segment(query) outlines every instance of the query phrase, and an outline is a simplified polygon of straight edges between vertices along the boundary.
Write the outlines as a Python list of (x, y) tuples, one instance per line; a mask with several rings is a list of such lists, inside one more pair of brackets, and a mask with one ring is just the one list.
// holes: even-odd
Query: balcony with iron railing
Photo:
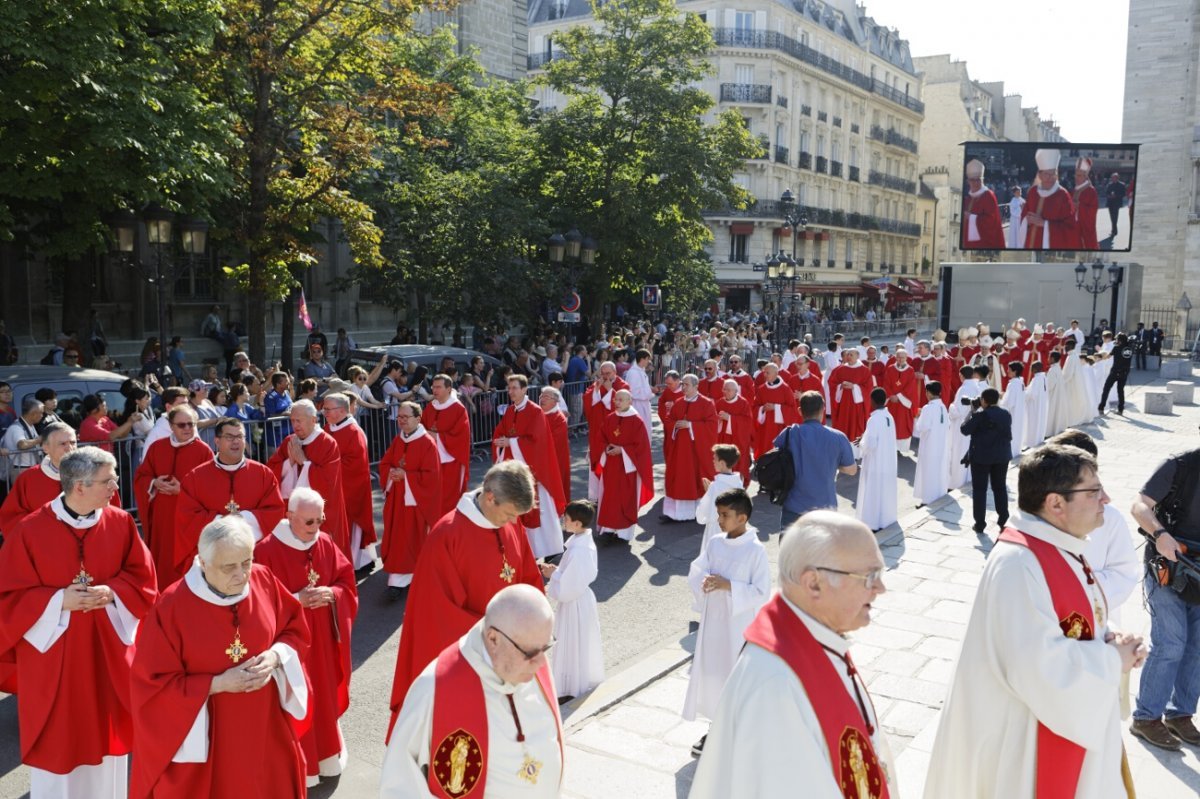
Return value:
[(787, 109), (789, 105), (789, 101), (788, 97), (781, 95), (777, 95), (775, 99), (776, 105), (782, 108)]
[(878, 95), (902, 107), (919, 114), (924, 114), (924, 104), (919, 100), (895, 89), (836, 60), (819, 52), (795, 39), (778, 32), (748, 30), (736, 28), (717, 28), (712, 31), (717, 46), (727, 47), (777, 50), (862, 89)]
[(897, 220), (856, 213), (849, 213), (843, 210), (793, 204), (785, 208), (778, 200), (758, 200), (746, 209), (722, 208), (705, 210), (703, 214), (710, 217), (728, 217), (774, 219), (781, 220), (788, 213), (807, 217), (810, 231), (817, 226), (822, 226), (863, 231), (875, 231), (919, 238), (921, 230), (920, 225)]
[(825, 122), (828, 120), (828, 116), (827, 112), (823, 111), (817, 111), (817, 120), (821, 122)]
[(830, 161), (830, 170), (829, 174), (834, 177), (842, 177), (843, 171), (843, 164), (839, 161)]
[(917, 187), (915, 182), (872, 170), (869, 173), (868, 182), (873, 185), (877, 185), (887, 188), (911, 194), (916, 192)]
[(808, 152), (800, 151), (798, 162), (798, 167), (802, 169), (812, 169), (812, 155)]
[(894, 129), (888, 129), (886, 137), (886, 144), (892, 145), (898, 147), (914, 154), (918, 153), (918, 143), (914, 139), (904, 136)]
[(771, 153), (771, 146), (768, 137), (760, 134), (758, 137), (760, 148), (759, 153), (752, 158), (757, 160), (769, 160)]
[(815, 171), (820, 174), (824, 174), (828, 172), (828, 160), (823, 156), (818, 156), (816, 159), (816, 164)]
[(839, 128), (843, 126), (843, 121), (841, 117), (835, 116), (832, 119), (832, 125)]
[(848, 172), (848, 179), (853, 182), (860, 182), (860, 168), (856, 166), (850, 166)]
[(811, 117), (812, 115), (812, 110), (811, 106), (807, 105), (801, 105), (800, 109), (801, 115)]
[(732, 83), (721, 83), (720, 88), (720, 94), (719, 98), (721, 102), (752, 103), (770, 104), (772, 100), (772, 87), (768, 85)]
[(774, 159), (776, 163), (780, 163), (786, 165), (790, 164), (789, 157), (789, 148), (776, 145), (774, 149)]

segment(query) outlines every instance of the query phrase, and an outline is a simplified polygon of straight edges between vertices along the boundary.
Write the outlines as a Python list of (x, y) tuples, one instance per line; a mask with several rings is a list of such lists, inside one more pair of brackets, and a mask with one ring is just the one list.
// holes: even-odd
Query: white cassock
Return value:
[[(932, 751), (924, 799), (1034, 799), (1038, 722), (1086, 750), (1075, 796), (1091, 799), (1128, 799), (1121, 777), (1122, 739), (1118, 694), (1122, 673), (1121, 660), (1116, 648), (1102, 641), (1108, 628), (1105, 618), (1097, 618), (1095, 640), (1085, 641), (1064, 637), (1040, 564), (1032, 551), (1022, 546), (997, 542), (983, 572), (952, 683), (943, 710)], [(1088, 586), (1081, 564), (1072, 556), (1083, 554), (1087, 542), (1063, 532), (1032, 515), (1014, 512), (1009, 524), (1027, 535), (1055, 545), (1093, 604), (1105, 605), (1097, 585)]]
[(915, 348), (916, 340), (907, 337), (903, 340), (902, 344), (910, 359), (915, 355)]
[(1060, 365), (1053, 364), (1045, 371), (1047, 391), (1047, 420), (1044, 433), (1046, 437), (1050, 437), (1066, 429), (1068, 425), (1066, 421), (1066, 401), (1063, 371)]
[(890, 412), (885, 409), (873, 410), (868, 419), (859, 446), (862, 457), (862, 464), (859, 476), (856, 504), (857, 517), (872, 530), (880, 530), (896, 522), (898, 518), (897, 479), (897, 455), (896, 430)]
[(598, 575), (598, 556), (592, 532), (588, 530), (571, 536), (566, 543), (564, 554), (546, 586), (546, 595), (556, 603), (554, 627), (555, 646), (550, 655), (552, 672), (556, 689), (561, 696), (579, 696), (589, 691), (604, 680), (604, 665), (597, 602), (590, 586)]
[[(980, 380), (964, 380), (947, 410), (950, 416), (949, 455), (947, 462), (947, 489), (952, 490), (965, 485), (969, 478), (969, 467), (962, 465), (961, 461), (969, 449), (970, 437), (962, 434), (960, 428), (970, 414), (971, 410), (970, 400), (976, 399), (986, 386)], [(969, 400), (964, 405), (963, 400)]]
[[(1087, 375), (1086, 385), (1089, 408), (1098, 412), (1100, 393), (1103, 381), (1103, 370), (1101, 366), (1102, 361), (1089, 364), (1085, 360), (1082, 364), (1083, 372)], [(1088, 418), (1094, 418), (1094, 412)]]
[(1045, 372), (1040, 372), (1032, 376), (1029, 383), (1025, 388), (1025, 424), (1022, 444), (1024, 448), (1034, 447), (1040, 445), (1046, 436), (1048, 408), (1049, 403)]
[(718, 523), (718, 516), (715, 503), (717, 496), (728, 490), (743, 487), (741, 475), (734, 473), (726, 474), (717, 473), (708, 488), (696, 507), (695, 519), (697, 523), (705, 525), (701, 547), (701, 553), (712, 538), (723, 534)]
[(1005, 390), (1000, 402), (1000, 407), (1008, 411), (1011, 417), (1011, 429), (1013, 433), (1011, 440), (1011, 453), (1014, 458), (1019, 456), (1022, 449), (1026, 410), (1025, 393), (1025, 385), (1021, 378), (1009, 379), (1009, 385)]
[(1065, 427), (1073, 427), (1087, 422), (1093, 419), (1097, 412), (1098, 399), (1094, 401), (1090, 400), (1087, 385), (1088, 376), (1077, 352), (1073, 351), (1067, 355), (1063, 367), (1063, 392), (1065, 400)]
[(1104, 523), (1088, 535), (1084, 556), (1104, 592), (1110, 610), (1109, 614), (1110, 622), (1115, 626), (1119, 619), (1119, 609), (1131, 595), (1143, 577), (1143, 561), (1136, 547), (1129, 527), (1121, 511), (1113, 505), (1104, 505)]
[(632, 398), (632, 406), (646, 424), (648, 434), (652, 436), (653, 428), (651, 414), (651, 402), (653, 398), (653, 391), (645, 371), (635, 363), (629, 367), (624, 377), (629, 386), (629, 390)]
[[(748, 526), (745, 532), (734, 540), (722, 534), (712, 539), (690, 566), (688, 580), (694, 599), (693, 610), (702, 613), (682, 716), (690, 722), (699, 716), (715, 718), (723, 687), (743, 647), (745, 630), (771, 593), (770, 563), (765, 548), (758, 539), (756, 529)], [(730, 581), (730, 590), (703, 591), (702, 584), (707, 575), (718, 575)]]
[[(806, 799), (844, 799), (845, 795), (835, 781), (827, 741), (804, 687), (791, 667), (780, 657), (756, 645), (747, 643), (727, 682), (693, 780), (689, 799), (773, 799), (777, 797), (802, 797)], [(856, 695), (869, 696), (861, 677), (851, 679), (841, 658), (848, 655), (850, 642), (785, 600), (787, 607), (797, 614), (819, 644), (831, 652), (828, 656), (851, 702), (857, 705)], [(887, 778), (890, 796), (899, 799), (895, 768), (888, 742), (870, 701), (865, 702), (869, 722), (875, 731), (870, 740)], [(858, 695), (851, 680), (857, 683)]]
[[(485, 794), (477, 799), (520, 797), (527, 799), (558, 799), (561, 790), (562, 760), (554, 711), (549, 707), (536, 678), (519, 685), (507, 684), (495, 673), (483, 644), (484, 621), (480, 620), (457, 643), (465, 658), (481, 678), (488, 729), (488, 743)], [(423, 799), (430, 796), (426, 774), (430, 761), (430, 744), (435, 687), (436, 657), (421, 673), (409, 688), (388, 744), (382, 766), (379, 799)], [(526, 755), (543, 764), (536, 783), (532, 785), (520, 776)], [(525, 740), (520, 744), (509, 697), (513, 700)]]
[(1010, 221), (1008, 231), (1008, 247), (1011, 249), (1023, 249), (1023, 244), (1021, 238), (1021, 226), (1020, 221), (1025, 201), (1023, 197), (1013, 197), (1008, 204), (1010, 211)]
[(929, 504), (947, 493), (949, 471), (947, 463), (949, 452), (948, 437), (952, 434), (950, 413), (941, 401), (932, 401), (922, 408), (914, 423), (914, 436), (920, 439), (913, 486), (914, 498), (921, 504)]

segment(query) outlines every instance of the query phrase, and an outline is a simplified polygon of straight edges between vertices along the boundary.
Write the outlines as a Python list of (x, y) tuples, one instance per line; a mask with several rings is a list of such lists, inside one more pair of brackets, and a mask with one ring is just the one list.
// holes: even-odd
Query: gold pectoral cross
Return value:
[(307, 573), (308, 588), (316, 587), (320, 579), (320, 575), (315, 570), (310, 567)]
[(532, 784), (536, 785), (543, 763), (535, 760), (526, 752), (518, 773), (518, 777)]
[(240, 509), (239, 505), (236, 502), (232, 496), (229, 501), (224, 508), (227, 515), (231, 515), (239, 513)]
[(512, 583), (515, 577), (515, 571), (505, 558), (499, 575), (501, 579), (510, 584)]
[(240, 632), (235, 632), (235, 639), (225, 651), (235, 665), (242, 659), (248, 655), (248, 651), (240, 639)]
[(88, 587), (94, 582), (94, 578), (87, 572), (82, 563), (81, 563), (79, 572), (72, 581), (75, 584)]

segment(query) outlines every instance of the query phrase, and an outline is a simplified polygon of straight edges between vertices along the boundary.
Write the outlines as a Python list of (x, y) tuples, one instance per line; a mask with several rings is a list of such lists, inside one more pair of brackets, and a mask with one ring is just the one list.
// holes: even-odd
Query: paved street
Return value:
[[(631, 545), (601, 544), (599, 577), (593, 587), (599, 600), (608, 681), (592, 695), (567, 707), (568, 759), (564, 796), (579, 798), (627, 795), (643, 799), (686, 795), (695, 765), (688, 748), (706, 730), (704, 722), (684, 723), (679, 718), (687, 677), (687, 659), (696, 619), (686, 584), (687, 567), (698, 551), (699, 526), (658, 524), (658, 499), (644, 516), (644, 529)], [(931, 507), (916, 512), (911, 495), (912, 459), (901, 457), (901, 524), (879, 533), (890, 569), (874, 625), (856, 636), (855, 658), (866, 674), (897, 756), (905, 799), (918, 796), (935, 720), (990, 539), (976, 538), (969, 528), (969, 497), (957, 492)], [(377, 572), (360, 585), (361, 607), (355, 630), (351, 709), (342, 722), (352, 758), (343, 778), (310, 791), (312, 797), (373, 796), (377, 790), (395, 654), (404, 606), (383, 600), (385, 579)], [(1119, 507), (1127, 508), (1140, 482), (1162, 455), (1185, 444), (1171, 437), (1177, 431), (1194, 431), (1200, 409), (1187, 407), (1172, 417), (1113, 417), (1097, 425), (1104, 481)], [(1132, 764), (1146, 796), (1180, 796), (1182, 773), (1200, 787), (1194, 751), (1158, 760), (1139, 743), (1128, 743)], [(4, 697), (0, 709), (0, 799), (20, 797), (28, 790), (28, 771), (19, 766), (14, 697)], [(777, 554), (778, 508), (758, 498), (753, 519), (773, 561)], [(1148, 631), (1148, 621), (1136, 599), (1123, 610), (1130, 626)], [(839, 479), (840, 508), (851, 512), (857, 480)], [(584, 476), (585, 439), (574, 439), (576, 477)], [(587, 487), (577, 479), (574, 495), (583, 495)], [(482, 476), (483, 464), (475, 463), (475, 483)]]

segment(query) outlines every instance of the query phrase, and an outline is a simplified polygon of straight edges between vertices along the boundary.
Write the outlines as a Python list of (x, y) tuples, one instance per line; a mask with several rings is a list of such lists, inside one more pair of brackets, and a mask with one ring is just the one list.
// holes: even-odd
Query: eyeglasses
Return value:
[(93, 485), (99, 483), (108, 486), (115, 486), (119, 485), (119, 477), (115, 475), (105, 480), (93, 480), (85, 481), (84, 485)]
[(826, 567), (813, 567), (818, 570), (841, 575), (854, 577), (863, 580), (867, 590), (870, 591), (881, 585), (884, 568), (877, 569), (864, 573), (852, 572)]
[(179, 429), (186, 429), (195, 427), (195, 422), (185, 422), (183, 423), (173, 423), (172, 426)]
[(240, 441), (245, 441), (245, 435), (226, 435), (224, 434), (216, 437), (223, 439), (233, 442)]
[(304, 527), (310, 527), (321, 524), (327, 519), (323, 514), (320, 518), (310, 519), (301, 519), (300, 522)]
[(1078, 493), (1086, 493), (1091, 494), (1093, 498), (1098, 498), (1104, 490), (1103, 485), (1101, 484), (1094, 487), (1067, 489), (1059, 491), (1054, 491), (1049, 493), (1057, 493), (1063, 495)]
[(491, 626), (490, 629), (494, 630), (502, 636), (515, 648), (521, 653), (526, 660), (532, 662), (540, 655), (546, 654), (553, 648), (557, 641), (554, 637), (544, 646), (531, 652), (524, 649), (520, 646), (508, 635), (498, 628)]

